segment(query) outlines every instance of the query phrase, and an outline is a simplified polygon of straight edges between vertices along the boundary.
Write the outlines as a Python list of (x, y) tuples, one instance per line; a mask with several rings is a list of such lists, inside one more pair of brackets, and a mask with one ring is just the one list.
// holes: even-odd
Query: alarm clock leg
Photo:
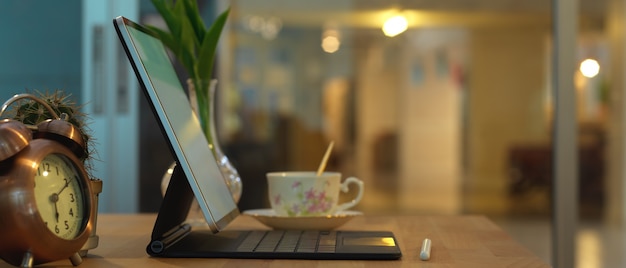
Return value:
[(33, 265), (33, 256), (31, 252), (29, 251), (27, 251), (24, 255), (22, 262), (20, 267), (32, 267)]
[(82, 263), (82, 259), (79, 253), (75, 253), (69, 258), (73, 266), (77, 266), (81, 264)]

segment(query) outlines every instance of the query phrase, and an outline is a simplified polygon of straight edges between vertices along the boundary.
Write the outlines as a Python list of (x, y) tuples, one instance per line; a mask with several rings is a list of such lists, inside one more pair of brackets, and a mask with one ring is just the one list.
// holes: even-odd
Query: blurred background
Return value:
[[(198, 1), (207, 24), (229, 6), (232, 10), (220, 42), (216, 77), (218, 81), (217, 124), (221, 146), (244, 180), (240, 210), (268, 207), (265, 172), (281, 170), (315, 170), (330, 140), (336, 143), (327, 169), (358, 177), (367, 183), (364, 198), (356, 209), (372, 215), (401, 214), (485, 214), (548, 263), (551, 257), (553, 123), (554, 97), (552, 60), (559, 46), (553, 42), (554, 7), (550, 1), (455, 0), (435, 1), (333, 0)], [(98, 153), (95, 174), (105, 182), (99, 211), (118, 213), (157, 212), (161, 201), (160, 182), (173, 158), (131, 70), (111, 23), (117, 14), (145, 24), (165, 25), (149, 0), (79, 1), (10, 0), (0, 2), (0, 100), (6, 100), (15, 93), (61, 89), (70, 94), (89, 114)], [(576, 236), (578, 267), (614, 267), (626, 265), (623, 253), (626, 241), (623, 225), (625, 216), (624, 124), (625, 0), (581, 0), (577, 24), (576, 65), (571, 67), (577, 105), (578, 167), (578, 201), (580, 225)]]

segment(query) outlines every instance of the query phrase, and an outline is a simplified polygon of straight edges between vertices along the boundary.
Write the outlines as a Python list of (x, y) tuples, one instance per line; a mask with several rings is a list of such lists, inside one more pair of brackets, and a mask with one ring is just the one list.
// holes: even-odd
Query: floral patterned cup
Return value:
[[(345, 210), (354, 206), (362, 199), (364, 184), (362, 181), (354, 177), (349, 177), (341, 184), (341, 173), (337, 172), (324, 172), (319, 176), (314, 172), (272, 172), (267, 173), (269, 196), (272, 208), (277, 215), (294, 217), (303, 216), (317, 216), (330, 215), (340, 211)], [(346, 194), (349, 190), (348, 185), (353, 183), (357, 185), (358, 194), (352, 201), (341, 204), (338, 204), (339, 194), (340, 190)]]

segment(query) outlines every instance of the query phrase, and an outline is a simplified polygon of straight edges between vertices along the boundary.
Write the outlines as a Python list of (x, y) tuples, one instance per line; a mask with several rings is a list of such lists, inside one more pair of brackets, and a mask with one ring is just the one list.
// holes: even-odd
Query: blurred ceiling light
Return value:
[(340, 42), (339, 39), (335, 36), (327, 36), (322, 39), (322, 43), (321, 46), (324, 51), (328, 53), (332, 53), (337, 52), (340, 46)]
[(254, 32), (260, 32), (264, 26), (264, 20), (262, 17), (256, 16), (250, 16), (247, 21), (247, 25), (250, 30)]
[(321, 46), (324, 52), (330, 53), (334, 53), (339, 50), (341, 43), (341, 35), (338, 29), (337, 25), (330, 23), (325, 26), (325, 29), (322, 34), (322, 39)]
[(249, 30), (255, 33), (259, 33), (263, 38), (267, 40), (271, 40), (277, 37), (282, 28), (282, 19), (275, 17), (264, 18), (259, 16), (251, 16), (247, 18), (246, 25)]
[(408, 27), (408, 22), (406, 18), (402, 15), (396, 15), (386, 20), (382, 28), (383, 33), (387, 36), (389, 37), (393, 37), (405, 31)]
[(596, 60), (592, 59), (586, 59), (580, 63), (580, 71), (583, 75), (584, 76), (588, 78), (592, 78), (596, 76), (599, 73), (600, 67), (599, 63)]
[(271, 40), (275, 38), (278, 34), (282, 28), (282, 20), (279, 18), (275, 17), (271, 17), (265, 20), (265, 26), (261, 31), (261, 36), (267, 40)]

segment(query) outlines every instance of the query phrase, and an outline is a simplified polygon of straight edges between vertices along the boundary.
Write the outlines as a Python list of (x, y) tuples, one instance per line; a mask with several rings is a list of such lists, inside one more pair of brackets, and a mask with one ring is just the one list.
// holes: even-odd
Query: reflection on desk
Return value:
[[(194, 259), (154, 258), (147, 255), (145, 249), (149, 241), (156, 214), (103, 214), (98, 216), (97, 232), (100, 238), (99, 246), (89, 252), (79, 267), (148, 267), (152, 268), (165, 267), (295, 267), (303, 265), (307, 267), (376, 267), (387, 266), (419, 267), (427, 265), (431, 267), (548, 267), (550, 266), (514, 240), (500, 228), (484, 216), (469, 215), (465, 216), (358, 216), (338, 229), (345, 230), (386, 230), (394, 232), (404, 256), (400, 260), (388, 261), (352, 261), (302, 260), (215, 259)], [(228, 229), (268, 229), (249, 216), (241, 215), (230, 225)], [(431, 238), (432, 244), (430, 260), (426, 261), (420, 260), (420, 248), (424, 238)], [(43, 265), (40, 267), (73, 267), (68, 259)], [(0, 261), (0, 268), (12, 266)]]

